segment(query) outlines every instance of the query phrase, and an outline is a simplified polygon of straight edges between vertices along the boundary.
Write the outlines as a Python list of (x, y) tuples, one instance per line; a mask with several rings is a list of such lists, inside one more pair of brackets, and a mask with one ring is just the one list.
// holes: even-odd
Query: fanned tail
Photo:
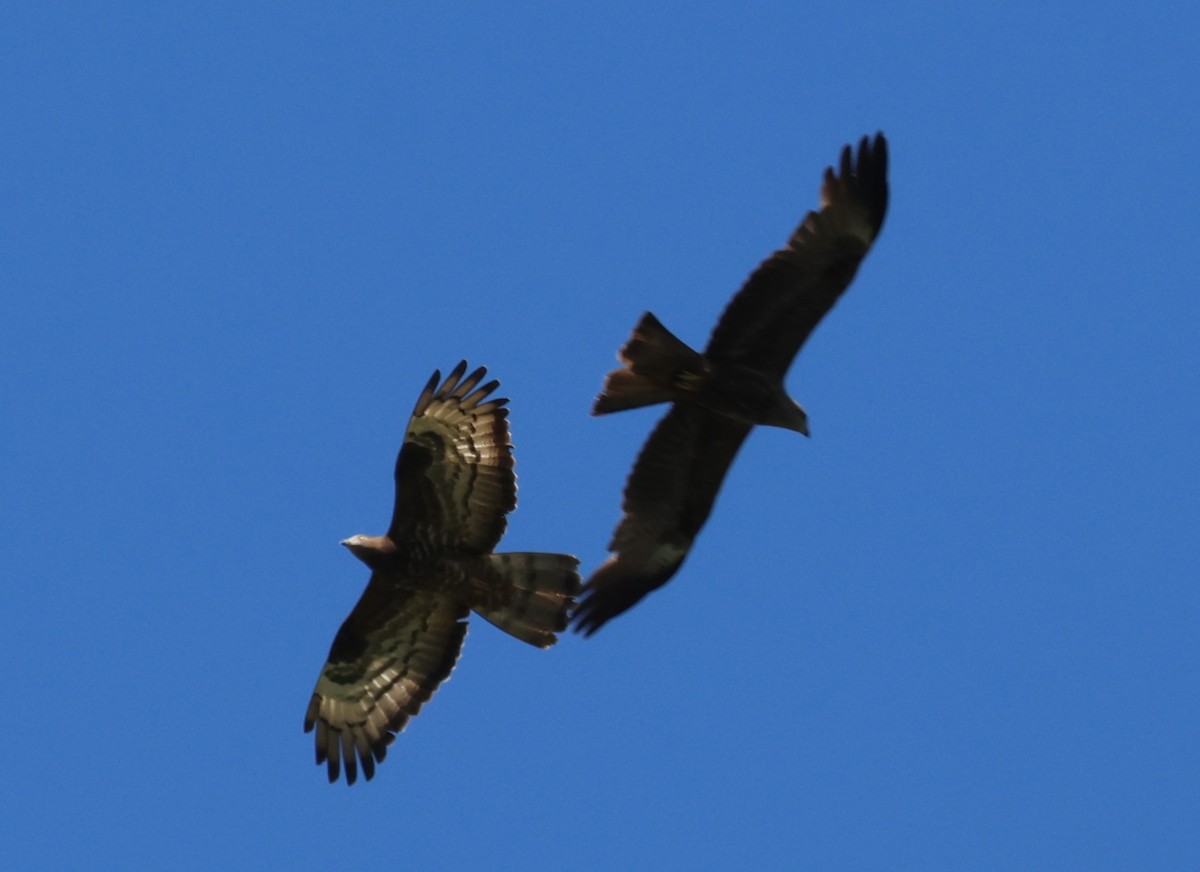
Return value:
[(672, 401), (681, 394), (680, 377), (686, 374), (700, 374), (704, 367), (703, 357), (667, 330), (652, 313), (646, 312), (636, 326), (629, 339), (619, 352), (619, 358), (626, 366), (612, 371), (608, 374), (604, 387), (596, 399), (592, 412), (597, 415)]
[(485, 604), (475, 605), (474, 610), (491, 623), (513, 636), (537, 647), (549, 647), (557, 641), (556, 633), (564, 630), (581, 584), (577, 558), (565, 554), (530, 552), (513, 552), (487, 555), (492, 570), (500, 579), (500, 586), (511, 591), (501, 604), (494, 606)]

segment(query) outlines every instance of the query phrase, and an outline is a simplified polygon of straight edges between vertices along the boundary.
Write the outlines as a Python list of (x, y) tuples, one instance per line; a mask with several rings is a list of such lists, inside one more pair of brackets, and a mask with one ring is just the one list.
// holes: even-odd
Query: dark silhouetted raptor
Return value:
[(820, 210), (808, 214), (784, 247), (766, 259), (727, 305), (702, 355), (675, 337), (651, 314), (646, 312), (618, 356), (625, 366), (610, 372), (592, 411), (597, 415), (664, 402), (673, 404), (645, 443), (624, 490), (623, 514), (608, 549), (614, 554), (591, 575), (573, 619), (577, 629), (588, 635), (665, 583), (676, 573), (709, 515), (725, 475), (752, 425), (780, 426), (808, 435), (807, 413), (785, 393), (783, 378), (803, 343), (848, 286), (882, 226), (888, 202), (887, 143), (882, 133), (843, 149), (839, 166), (825, 171)]

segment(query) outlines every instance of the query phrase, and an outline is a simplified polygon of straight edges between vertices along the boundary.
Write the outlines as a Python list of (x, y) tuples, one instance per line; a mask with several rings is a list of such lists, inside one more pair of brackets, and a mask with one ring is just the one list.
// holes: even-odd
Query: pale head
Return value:
[(368, 536), (359, 534), (341, 541), (340, 544), (348, 549), (359, 559), (369, 565), (374, 565), (375, 560), (379, 555), (389, 553), (395, 550), (393, 543), (385, 536)]

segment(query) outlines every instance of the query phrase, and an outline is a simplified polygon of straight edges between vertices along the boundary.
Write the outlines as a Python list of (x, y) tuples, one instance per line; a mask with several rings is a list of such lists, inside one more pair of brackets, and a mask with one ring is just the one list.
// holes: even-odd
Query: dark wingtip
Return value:
[(586, 638), (591, 636), (608, 622), (627, 611), (643, 599), (649, 593), (665, 584), (673, 575), (678, 565), (655, 577), (647, 577), (629, 573), (629, 567), (621, 565), (619, 554), (612, 556), (596, 570), (582, 588), (579, 601), (571, 617), (572, 629)]
[(448, 385), (457, 381), (464, 375), (468, 367), (468, 363), (466, 359), (461, 359), (459, 362), (447, 377), (446, 384)]
[(850, 184), (855, 197), (869, 207), (873, 218), (874, 232), (878, 234), (884, 221), (889, 199), (888, 170), (889, 157), (887, 140), (882, 131), (877, 131), (873, 138), (866, 134), (859, 140), (856, 155), (851, 145), (845, 145), (842, 153), (839, 174), (842, 180)]
[(586, 638), (590, 638), (607, 623), (632, 607), (640, 597), (628, 603), (621, 601), (617, 598), (598, 595), (599, 591), (593, 591), (579, 602), (570, 620), (572, 630)]
[(596, 597), (592, 595), (580, 600), (570, 618), (571, 630), (585, 638), (589, 638), (596, 632), (610, 619), (616, 615), (605, 615), (597, 606)]
[[(460, 400), (465, 406), (479, 406), (500, 384), (499, 380), (493, 379), (481, 387), (475, 388), (487, 375), (487, 368), (482, 366), (467, 374), (469, 365), (467, 360), (462, 359), (443, 380), (440, 369), (434, 371), (415, 404), (412, 415), (420, 416), (436, 398)], [(507, 398), (499, 397), (488, 400), (497, 410), (509, 402)]]
[(586, 638), (591, 636), (610, 619), (620, 613), (604, 607), (602, 591), (593, 584), (599, 569), (586, 584), (583, 584), (577, 596), (577, 602), (569, 618), (569, 625), (572, 630)]

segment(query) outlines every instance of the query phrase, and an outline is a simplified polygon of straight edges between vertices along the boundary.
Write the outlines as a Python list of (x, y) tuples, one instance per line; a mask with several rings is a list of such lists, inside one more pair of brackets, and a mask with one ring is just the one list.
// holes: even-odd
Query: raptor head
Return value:
[(801, 406), (781, 391), (777, 396), (777, 400), (767, 417), (762, 423), (795, 431), (810, 437), (807, 414)]
[(380, 556), (395, 550), (394, 546), (386, 536), (368, 536), (359, 534), (341, 541), (340, 544), (347, 548), (360, 560), (370, 566), (374, 567)]

